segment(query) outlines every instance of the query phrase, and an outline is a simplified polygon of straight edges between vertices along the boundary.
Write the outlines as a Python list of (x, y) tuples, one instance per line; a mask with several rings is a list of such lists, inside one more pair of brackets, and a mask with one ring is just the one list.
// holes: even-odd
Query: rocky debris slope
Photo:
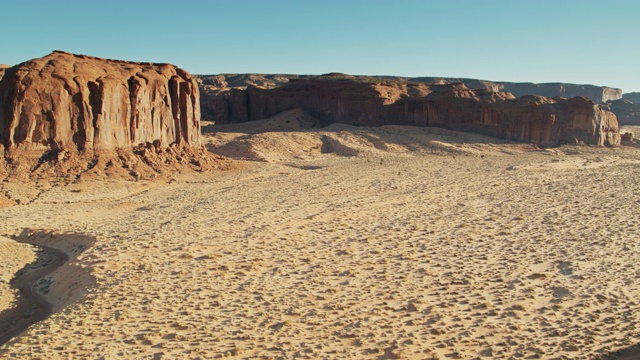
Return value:
[(541, 146), (556, 146), (563, 143), (579, 143), (601, 145), (616, 145), (620, 143), (617, 117), (586, 98), (548, 98), (537, 96), (515, 98), (512, 94), (481, 89), (471, 90), (463, 84), (434, 85), (400, 82), (379, 82), (342, 74), (330, 74), (314, 78), (294, 79), (270, 90), (253, 86), (243, 89), (236, 88), (218, 93), (213, 99), (212, 119), (218, 124), (236, 123), (270, 118), (284, 111), (299, 108), (317, 117), (323, 124), (340, 123), (369, 126), (398, 125), (437, 126), (455, 130), (470, 131), (518, 141), (531, 142)]
[(195, 147), (175, 143), (165, 148), (157, 147), (147, 142), (132, 149), (118, 149), (106, 152), (77, 152), (72, 150), (52, 151), (42, 153), (19, 151), (6, 151), (0, 165), (0, 208), (16, 205), (28, 204), (36, 200), (44, 194), (56, 188), (64, 188), (86, 184), (95, 184), (99, 187), (105, 181), (151, 181), (159, 183), (172, 181), (188, 174), (220, 170), (227, 170), (237, 167), (235, 163), (223, 157), (209, 153), (203, 146)]
[(21, 147), (26, 148), (57, 149), (75, 148), (79, 150), (127, 148), (148, 142), (158, 142), (163, 146), (175, 143), (199, 144), (200, 111), (198, 86), (194, 78), (185, 71), (173, 65), (117, 61), (55, 51), (45, 57), (28, 61), (7, 69), (0, 83), (0, 142), (7, 148)]

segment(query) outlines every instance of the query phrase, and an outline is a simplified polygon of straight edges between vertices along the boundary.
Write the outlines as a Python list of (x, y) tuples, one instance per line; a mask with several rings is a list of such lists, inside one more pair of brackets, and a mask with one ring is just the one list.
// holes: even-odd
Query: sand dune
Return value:
[[(637, 215), (640, 204), (640, 154), (634, 147), (612, 149), (568, 146), (554, 149), (539, 149), (523, 144), (497, 142), (491, 138), (442, 130), (402, 127), (358, 128), (337, 125), (327, 128), (253, 134), (237, 126), (234, 130), (204, 135), (208, 150), (246, 162), (235, 170), (183, 175), (164, 185), (150, 182), (87, 182), (49, 189), (29, 204), (1, 209), (0, 234), (59, 248), (74, 255), (67, 269), (54, 276), (50, 299), (59, 311), (1, 348), (0, 356), (23, 358), (157, 358), (353, 359), (594, 358), (640, 343), (640, 281), (640, 219)], [(9, 272), (32, 260), (28, 247), (5, 240), (3, 245), (18, 249), (5, 269)]]

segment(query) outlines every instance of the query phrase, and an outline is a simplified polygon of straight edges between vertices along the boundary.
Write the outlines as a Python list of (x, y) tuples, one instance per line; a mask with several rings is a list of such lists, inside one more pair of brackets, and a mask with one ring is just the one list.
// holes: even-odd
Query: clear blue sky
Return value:
[(15, 0), (2, 2), (0, 26), (0, 63), (14, 64), (47, 54), (55, 49), (108, 58), (172, 63), (198, 74), (237, 73), (279, 73), (320, 74), (330, 72), (377, 75), (468, 77), (491, 80), (596, 84), (622, 88), (625, 92), (640, 91), (640, 0), (424, 0), (420, 1), (398, 0), (299, 0), (151, 1), (119, 0), (51, 1)]

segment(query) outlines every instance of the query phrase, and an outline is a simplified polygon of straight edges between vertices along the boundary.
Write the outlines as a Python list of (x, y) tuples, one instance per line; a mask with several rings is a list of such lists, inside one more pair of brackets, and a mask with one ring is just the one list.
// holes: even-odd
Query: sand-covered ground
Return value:
[[(238, 127), (204, 135), (208, 150), (244, 161), (234, 170), (181, 175), (166, 183), (113, 181), (85, 182), (50, 189), (28, 204), (0, 209), (0, 249), (16, 249), (3, 255), (2, 279), (31, 260), (30, 248), (15, 241), (54, 246), (68, 254), (71, 260), (50, 276), (47, 296), (57, 312), (0, 348), (0, 358), (167, 359), (253, 358), (260, 359), (351, 359), (596, 358), (640, 344), (640, 150), (628, 147), (612, 149), (570, 146), (541, 150), (525, 144), (507, 144), (484, 136), (409, 127), (355, 128), (335, 124), (330, 128), (253, 134)], [(10, 303), (5, 283), (0, 282), (2, 307)]]

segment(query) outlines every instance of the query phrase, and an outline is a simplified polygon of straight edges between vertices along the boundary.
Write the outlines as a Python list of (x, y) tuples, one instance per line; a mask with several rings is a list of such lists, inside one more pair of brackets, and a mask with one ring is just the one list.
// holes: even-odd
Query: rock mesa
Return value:
[(540, 96), (526, 96), (516, 99), (511, 93), (493, 91), (485, 89), (469, 89), (463, 84), (429, 85), (422, 83), (390, 82), (373, 82), (342, 74), (329, 74), (315, 78), (293, 79), (277, 87), (268, 89), (250, 86), (245, 89), (236, 88), (218, 93), (214, 98), (208, 100), (212, 105), (211, 115), (216, 124), (235, 123), (268, 118), (288, 110), (299, 108), (312, 114), (321, 120), (324, 125), (336, 122), (367, 126), (400, 125), (436, 126), (457, 130), (476, 132), (519, 141), (530, 142), (543, 146), (555, 146), (565, 143), (577, 143), (601, 145), (616, 145), (620, 143), (618, 120), (614, 114), (603, 109), (593, 102), (583, 97), (565, 98), (548, 98)]
[(196, 82), (189, 73), (172, 65), (110, 60), (55, 51), (45, 57), (28, 61), (5, 70), (0, 82), (0, 143), (9, 149), (16, 147), (31, 149), (46, 148), (56, 149), (75, 148), (79, 150), (127, 148), (149, 142), (164, 146), (174, 143), (199, 145), (200, 120), (199, 90)]
[[(404, 82), (409, 83), (422, 83), (428, 85), (444, 85), (461, 83), (470, 89), (482, 89), (494, 92), (508, 92), (517, 97), (535, 95), (549, 98), (562, 97), (566, 98), (579, 97), (585, 97), (613, 112), (618, 118), (621, 124), (625, 123), (638, 123), (640, 118), (635, 113), (629, 122), (629, 111), (626, 106), (618, 104), (607, 108), (608, 105), (623, 98), (640, 104), (640, 93), (631, 93), (623, 94), (621, 89), (603, 86), (585, 85), (566, 83), (525, 83), (503, 82), (465, 78), (431, 77), (366, 76), (351, 76), (354, 80), (384, 83)], [(220, 74), (216, 75), (195, 75), (200, 86), (201, 102), (201, 113), (204, 118), (210, 119), (216, 111), (214, 97), (222, 91), (228, 91), (232, 88), (245, 89), (249, 86), (269, 89), (280, 86), (290, 81), (314, 79), (313, 75), (275, 74)]]

